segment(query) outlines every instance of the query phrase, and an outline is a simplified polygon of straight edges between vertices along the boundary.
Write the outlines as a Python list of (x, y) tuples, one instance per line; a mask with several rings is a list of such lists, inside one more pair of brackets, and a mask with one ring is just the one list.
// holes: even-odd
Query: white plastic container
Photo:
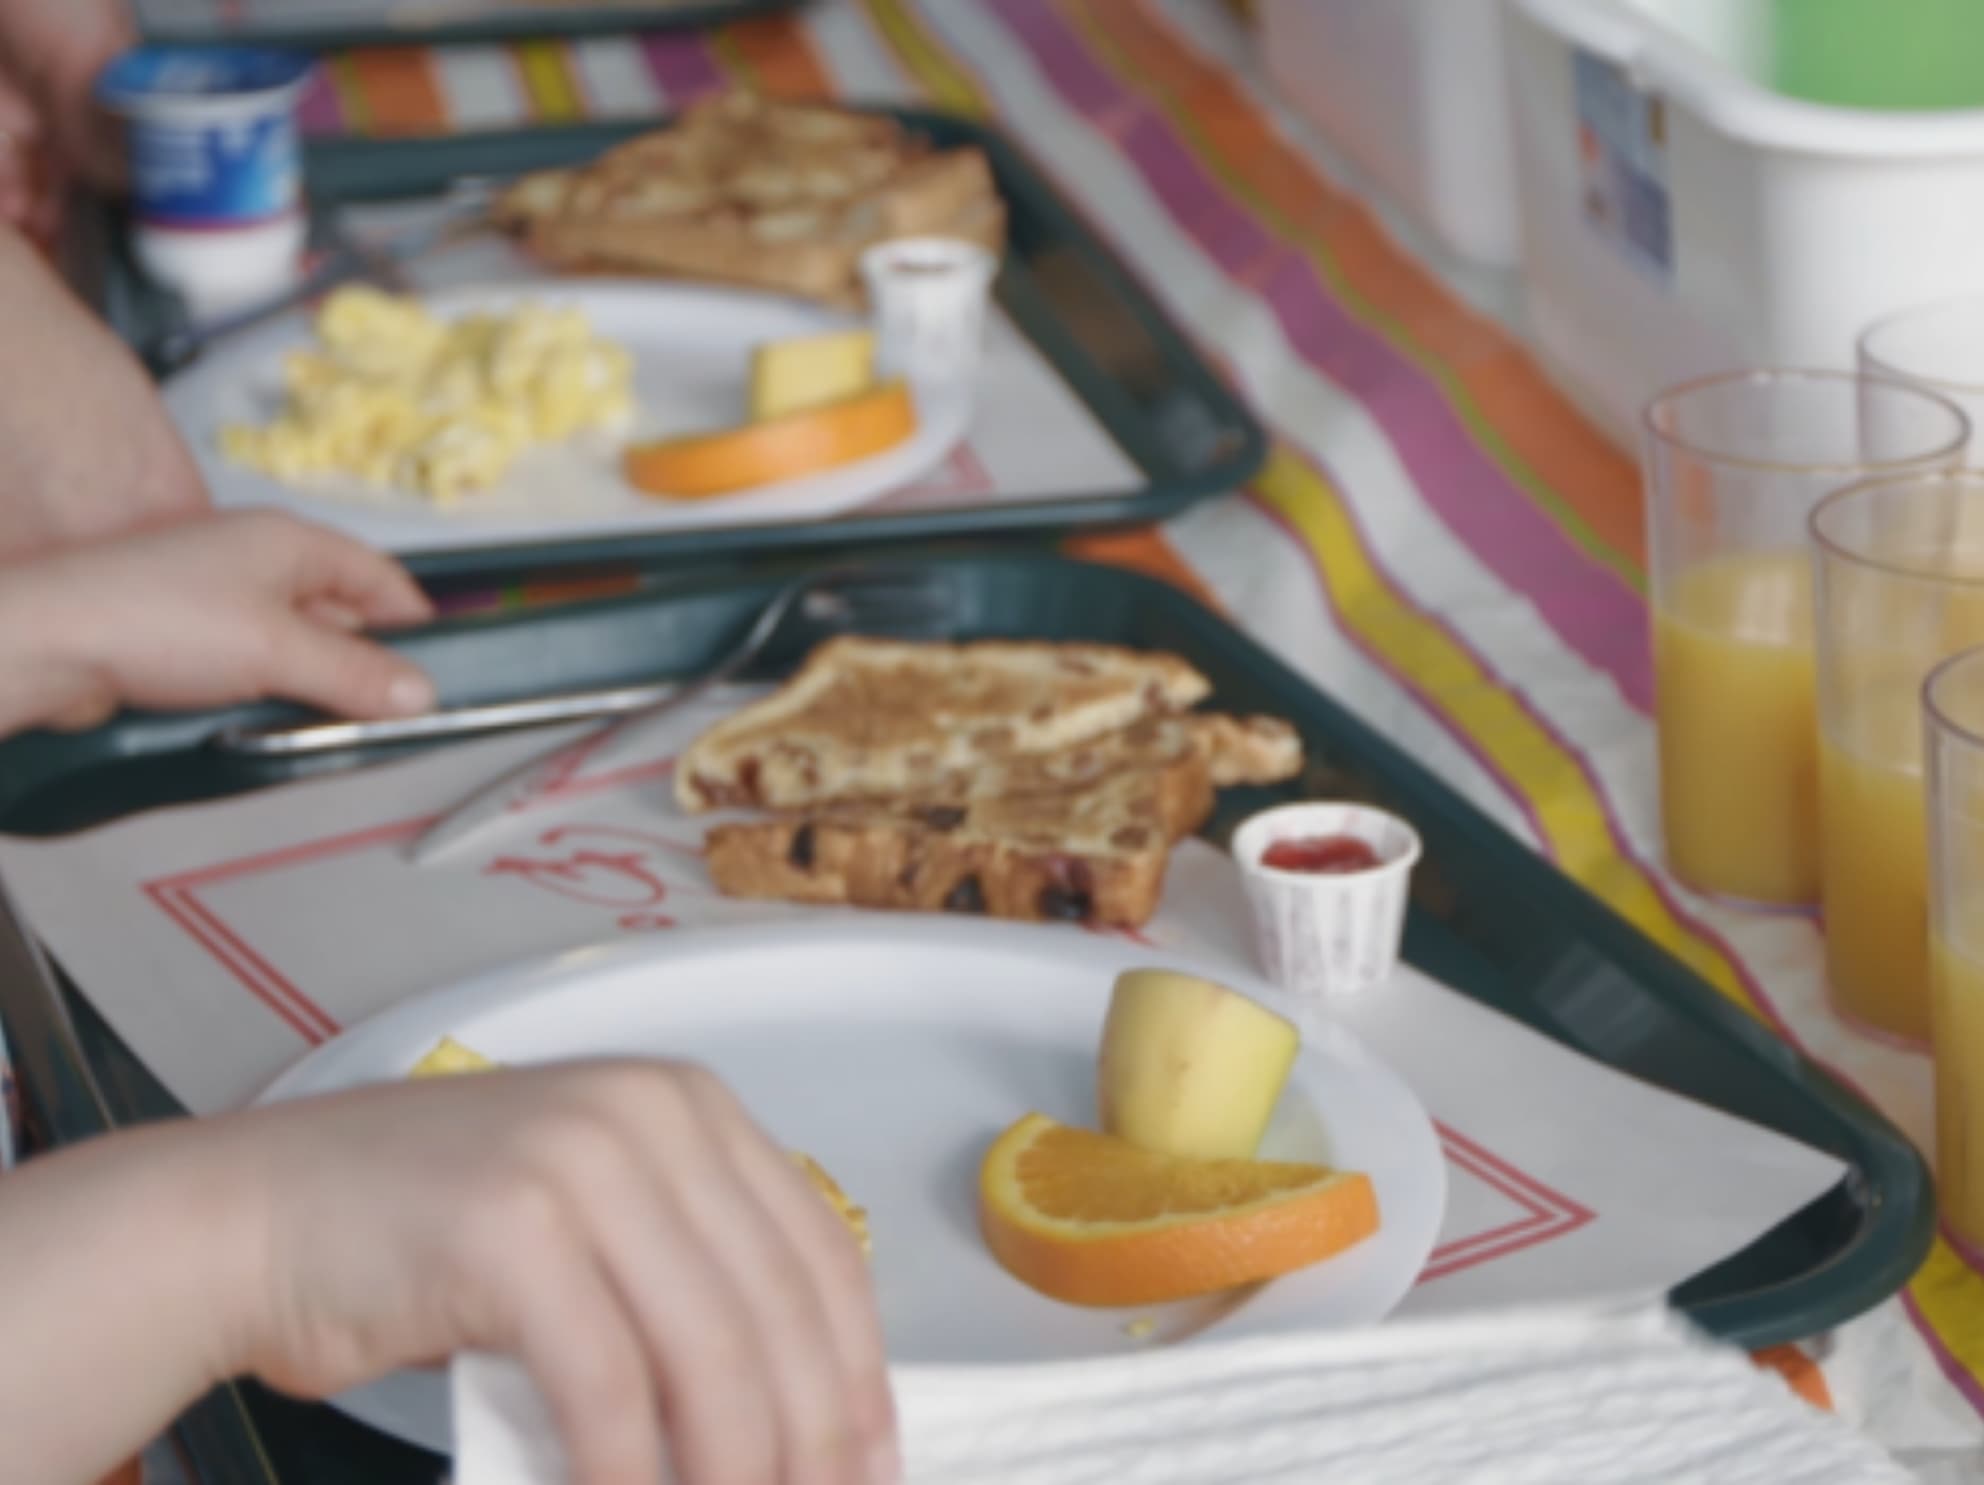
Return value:
[(1456, 253), (1491, 267), (1512, 267), (1520, 244), (1504, 79), (1502, 0), (1258, 0), (1258, 20), (1263, 62), (1278, 91), (1401, 208), (1419, 219)]
[(306, 237), (295, 107), (312, 68), (307, 58), (249, 47), (139, 47), (118, 57), (97, 80), (97, 97), (128, 123), (135, 254), (148, 277), (181, 295), (195, 316), (218, 314), (283, 290), (293, 280)]
[(1799, 101), (1756, 81), (1771, 40), (1766, 7), (1716, 0), (1508, 0), (1507, 58), (1522, 225), (1522, 271), (1527, 315), (1538, 349), (1564, 387), (1623, 441), (1633, 440), (1640, 408), (1659, 388), (1699, 375), (1747, 364), (1851, 369), (1856, 335), (1878, 316), (1909, 305), (1984, 291), (1984, 111), (1880, 112)]

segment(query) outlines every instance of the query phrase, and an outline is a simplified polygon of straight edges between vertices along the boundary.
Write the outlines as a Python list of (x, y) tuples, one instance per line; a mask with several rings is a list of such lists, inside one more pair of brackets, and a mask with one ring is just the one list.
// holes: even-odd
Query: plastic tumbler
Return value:
[(1668, 864), (1677, 877), (1700, 891), (1766, 905), (1815, 902), (1820, 884), (1811, 581), (1806, 522), (1815, 504), (1830, 492), (1874, 474), (1900, 475), (1955, 467), (1969, 439), (1969, 422), (1953, 402), (1921, 389), (1839, 373), (1760, 369), (1711, 377), (1672, 388), (1650, 403), (1644, 417), (1644, 458), (1662, 815)]
[(1973, 1254), (1984, 1253), (1984, 650), (1969, 650), (1943, 663), (1930, 677), (1923, 694), (1929, 835), (1930, 1020), (1935, 1072), (1936, 1185), (1943, 1222), (1950, 1235)]
[(1984, 642), (1984, 473), (1941, 473), (1866, 483), (1829, 496), (1812, 513), (1817, 579), (1817, 638), (1823, 906), (1828, 981), (1835, 1009), (1865, 1029), (1920, 1046), (1929, 1040), (1927, 859), (1921, 695), (1927, 677), (1943, 659)]

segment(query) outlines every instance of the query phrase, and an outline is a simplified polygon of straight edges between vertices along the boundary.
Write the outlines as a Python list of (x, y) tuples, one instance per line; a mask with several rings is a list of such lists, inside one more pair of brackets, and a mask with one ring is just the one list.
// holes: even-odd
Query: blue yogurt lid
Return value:
[(98, 78), (95, 91), (100, 100), (113, 109), (130, 110), (163, 103), (246, 98), (291, 88), (303, 81), (313, 65), (308, 57), (271, 49), (213, 46), (142, 46), (120, 55)]

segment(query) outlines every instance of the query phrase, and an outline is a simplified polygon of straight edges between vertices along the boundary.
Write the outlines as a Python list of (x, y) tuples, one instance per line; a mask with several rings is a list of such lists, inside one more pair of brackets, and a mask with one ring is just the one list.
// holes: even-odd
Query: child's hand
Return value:
[(236, 1361), (280, 1389), (317, 1398), (462, 1348), (507, 1352), (526, 1362), (552, 1406), (580, 1485), (655, 1481), (666, 1447), (682, 1485), (878, 1485), (895, 1480), (892, 1409), (866, 1264), (836, 1215), (715, 1079), (693, 1066), (616, 1062), (525, 1070), (398, 1085), (270, 1109), (215, 1125), (206, 1163), (254, 1216), (255, 1254), (228, 1311), (237, 1318)]
[(0, 731), (37, 723), (68, 728), (99, 724), (121, 706), (151, 709), (202, 709), (273, 696), (360, 718), (412, 714), (433, 706), (433, 686), (416, 666), (353, 631), (421, 622), (431, 616), (431, 605), (397, 562), (345, 537), (271, 511), (205, 518), (0, 569)]
[(56, 146), (66, 169), (79, 173), (101, 189), (116, 189), (125, 174), (119, 126), (94, 102), (93, 89), (99, 72), (136, 38), (129, 5), (117, 0), (0, 0), (0, 70), (34, 102), (40, 133)]

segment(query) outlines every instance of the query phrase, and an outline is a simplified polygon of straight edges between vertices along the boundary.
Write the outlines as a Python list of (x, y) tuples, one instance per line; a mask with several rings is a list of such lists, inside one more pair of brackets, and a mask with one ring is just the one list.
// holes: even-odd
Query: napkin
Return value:
[[(1813, 1409), (1738, 1352), (1712, 1344), (1657, 1304), (1632, 1307), (1524, 1310), (1061, 1364), (1007, 1370), (900, 1368), (895, 1377), (909, 1485), (1236, 1485), (1240, 1482), (1423, 1485), (1492, 1480), (1517, 1485), (1822, 1485), (1887, 1485), (1913, 1477), (1838, 1419)], [(564, 1485), (568, 1474), (543, 1401), (524, 1371), (504, 1358), (471, 1354), (452, 1367), (456, 1438), (453, 1485)]]

